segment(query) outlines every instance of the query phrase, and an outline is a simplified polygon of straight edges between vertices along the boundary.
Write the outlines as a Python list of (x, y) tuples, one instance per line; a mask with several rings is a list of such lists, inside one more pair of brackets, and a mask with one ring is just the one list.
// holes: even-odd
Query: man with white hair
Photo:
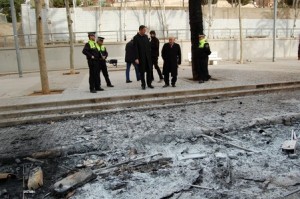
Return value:
[(162, 49), (162, 57), (164, 62), (163, 67), (163, 72), (165, 85), (163, 86), (164, 88), (170, 86), (169, 77), (170, 72), (172, 77), (171, 82), (172, 87), (176, 87), (177, 78), (178, 72), (178, 65), (182, 64), (181, 63), (181, 49), (179, 44), (175, 43), (175, 37), (171, 36), (170, 38), (169, 36), (169, 42), (164, 44), (163, 48)]

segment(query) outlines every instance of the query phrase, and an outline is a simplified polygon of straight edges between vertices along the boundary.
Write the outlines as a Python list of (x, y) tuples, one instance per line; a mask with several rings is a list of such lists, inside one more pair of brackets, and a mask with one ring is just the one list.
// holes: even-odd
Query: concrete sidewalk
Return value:
[(50, 88), (53, 90), (63, 90), (62, 94), (40, 95), (30, 96), (33, 92), (41, 90), (40, 76), (39, 73), (31, 73), (25, 74), (20, 79), (17, 74), (0, 76), (0, 106), (11, 106), (25, 104), (29, 104), (49, 102), (54, 102), (83, 99), (89, 99), (105, 97), (133, 95), (140, 94), (148, 94), (190, 90), (213, 88), (220, 88), (234, 86), (239, 86), (261, 84), (269, 83), (286, 82), (300, 81), (300, 62), (297, 60), (279, 60), (275, 62), (267, 61), (248, 62), (242, 65), (231, 62), (222, 61), (217, 65), (209, 65), (209, 71), (214, 79), (203, 84), (191, 80), (192, 75), (191, 66), (185, 64), (179, 67), (177, 87), (162, 88), (164, 82), (158, 83), (158, 75), (154, 69), (154, 76), (155, 80), (153, 83), (154, 89), (141, 90), (140, 82), (137, 82), (135, 78), (135, 72), (131, 70), (131, 77), (132, 83), (125, 83), (125, 68), (122, 67), (115, 70), (111, 66), (109, 74), (112, 82), (115, 86), (114, 88), (107, 88), (103, 77), (101, 74), (102, 86), (106, 91), (98, 92), (94, 94), (89, 92), (88, 79), (88, 70), (80, 70), (78, 75), (63, 75), (64, 71), (54, 71), (48, 73)]

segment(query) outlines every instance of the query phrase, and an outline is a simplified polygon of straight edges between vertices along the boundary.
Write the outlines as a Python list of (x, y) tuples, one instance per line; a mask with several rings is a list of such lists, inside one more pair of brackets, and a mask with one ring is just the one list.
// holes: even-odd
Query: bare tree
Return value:
[(70, 50), (70, 74), (75, 74), (74, 63), (74, 39), (73, 34), (74, 36), (72, 24), (73, 22), (71, 18), (70, 8), (69, 4), (69, 0), (65, 0), (65, 4), (67, 17), (68, 26), (69, 34)]
[(37, 0), (35, 0), (36, 21), (37, 43), (37, 46), (39, 62), (40, 74), (41, 79), (42, 93), (45, 94), (50, 94), (49, 83), (48, 79), (47, 68), (45, 59), (44, 44), (43, 28), (42, 17), (42, 5), (41, 1)]
[(197, 71), (198, 65), (197, 56), (197, 52), (199, 40), (198, 34), (203, 34), (203, 18), (201, 2), (200, 0), (189, 0), (189, 12), (190, 26), (191, 35), (191, 39), (192, 63), (192, 71), (194, 81), (199, 79), (198, 69)]

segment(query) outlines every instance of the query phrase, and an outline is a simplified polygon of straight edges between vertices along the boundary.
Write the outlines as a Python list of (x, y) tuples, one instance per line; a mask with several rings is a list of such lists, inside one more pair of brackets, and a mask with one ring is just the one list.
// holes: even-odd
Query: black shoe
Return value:
[(205, 82), (202, 80), (199, 81), (200, 84)]
[(96, 90), (90, 90), (91, 93), (97, 93)]
[(126, 83), (131, 83), (133, 81), (127, 80)]
[(108, 85), (106, 86), (108, 87), (114, 87), (114, 85), (110, 84)]
[(152, 89), (153, 89), (155, 88), (151, 85), (147, 86)]
[(164, 88), (169, 87), (169, 86), (170, 85), (166, 84), (162, 87)]
[(172, 87), (176, 87), (176, 85), (174, 84), (172, 84)]
[(142, 90), (145, 90), (147, 88), (144, 86), (142, 86)]
[(104, 89), (100, 87), (101, 88), (97, 88), (96, 91), (104, 91)]

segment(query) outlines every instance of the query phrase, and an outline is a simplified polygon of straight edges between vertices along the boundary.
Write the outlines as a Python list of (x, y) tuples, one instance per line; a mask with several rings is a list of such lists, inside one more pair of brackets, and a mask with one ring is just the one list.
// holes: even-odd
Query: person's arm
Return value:
[(166, 60), (166, 49), (167, 45), (165, 43), (162, 49), (161, 56), (162, 54), (162, 59), (165, 60)]
[(83, 54), (86, 55), (87, 59), (94, 59), (94, 57), (90, 52), (90, 48), (91, 50), (89, 43), (86, 43), (82, 51)]
[(104, 56), (106, 60), (107, 56), (108, 58), (108, 52), (105, 46)]
[(134, 52), (133, 50), (134, 54), (134, 59), (136, 64), (139, 64), (139, 56), (138, 43), (136, 35), (133, 39), (133, 46)]
[(204, 46), (205, 52), (208, 56), (209, 54), (210, 56), (211, 52), (210, 48), (209, 43), (206, 43)]
[(177, 44), (178, 46), (178, 65), (181, 65), (181, 49), (179, 44)]

